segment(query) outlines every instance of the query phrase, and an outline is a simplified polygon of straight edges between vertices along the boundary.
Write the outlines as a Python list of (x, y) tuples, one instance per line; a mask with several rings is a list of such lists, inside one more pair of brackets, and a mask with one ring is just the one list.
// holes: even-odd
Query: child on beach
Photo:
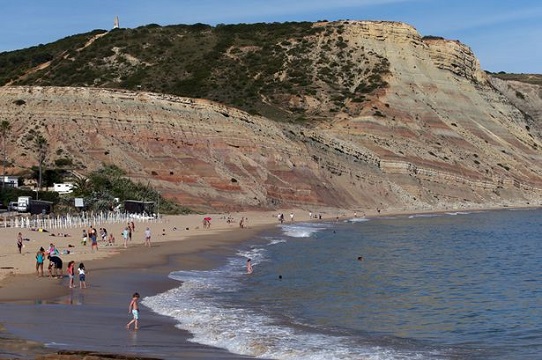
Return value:
[(88, 237), (86, 229), (83, 229), (82, 234), (82, 239), (81, 244), (85, 246), (87, 243)]
[(69, 278), (69, 288), (74, 288), (74, 279), (75, 263), (74, 261), (70, 261), (68, 264), (67, 271)]
[(113, 234), (114, 233), (110, 233), (109, 235), (108, 242), (109, 246), (113, 246), (115, 243), (115, 238)]
[(40, 248), (36, 254), (36, 270), (38, 278), (39, 276), (43, 277), (44, 275), (43, 270), (43, 266), (45, 258), (45, 251), (43, 247), (40, 247)]
[(145, 246), (151, 247), (151, 231), (149, 227), (147, 227), (144, 233), (145, 235)]
[(137, 292), (133, 294), (132, 299), (129, 305), (129, 313), (133, 314), (133, 319), (126, 325), (126, 329), (130, 329), (131, 324), (134, 324), (134, 328), (136, 331), (139, 327), (139, 322), (138, 324), (139, 316), (139, 310), (138, 301), (140, 297), (139, 292), (138, 294)]
[(20, 231), (18, 234), (17, 241), (17, 245), (19, 253), (20, 254), (22, 253), (23, 241), (22, 234)]
[(124, 248), (127, 248), (127, 244), (129, 236), (129, 228), (127, 227), (125, 227), (122, 233), (123, 238)]
[(85, 267), (83, 263), (80, 263), (78, 270), (79, 274), (79, 282), (80, 288), (86, 288), (86, 272)]

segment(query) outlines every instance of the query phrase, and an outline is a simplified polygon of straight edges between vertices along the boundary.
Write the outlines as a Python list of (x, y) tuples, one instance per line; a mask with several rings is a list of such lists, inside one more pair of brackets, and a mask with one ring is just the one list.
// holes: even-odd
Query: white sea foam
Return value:
[(409, 219), (420, 218), (430, 218), (442, 216), (441, 214), (435, 213), (429, 213), (425, 214), (417, 214), (409, 215), (408, 217)]
[(467, 215), (471, 213), (469, 212), (463, 212), (460, 211), (456, 212), (449, 212), (445, 214), (453, 216), (460, 215)]
[(286, 240), (284, 239), (274, 238), (270, 238), (269, 241), (269, 245), (275, 245), (283, 243), (286, 243)]
[(366, 222), (370, 220), (370, 219), (362, 217), (356, 217), (354, 218), (353, 218), (345, 220), (345, 222), (356, 223)]
[[(450, 269), (462, 269), (456, 280), (457, 284), (473, 275), (476, 281), (480, 272), (470, 256), (473, 236), (490, 235), (492, 240), (484, 242), (497, 247), (494, 254), (509, 253), (509, 235), (493, 240), (495, 229), (509, 219), (508, 214), (496, 212), (488, 216), (471, 215), (458, 218), (459, 213), (444, 214), (433, 222), (427, 219), (407, 220), (404, 215), (391, 225), (373, 221), (364, 224), (338, 223), (283, 224), (278, 230), (255, 246), (241, 250), (222, 267), (211, 271), (172, 272), (171, 277), (183, 282), (179, 287), (163, 294), (143, 299), (143, 304), (157, 312), (174, 318), (178, 327), (190, 331), (194, 342), (223, 348), (236, 354), (275, 359), (401, 359), (494, 358), (488, 354), (507, 353), (507, 348), (500, 347), (500, 342), (516, 343), (515, 332), (495, 334), (493, 329), (502, 323), (499, 315), (484, 329), (478, 330), (479, 322), (463, 322), (461, 328), (452, 334), (438, 332), (449, 311), (442, 311), (441, 304), (423, 301), (424, 297), (432, 293), (455, 298), (459, 295), (480, 301), (459, 302), (456, 313), (464, 312), (466, 303), (474, 308), (469, 314), (483, 313), (486, 301), (499, 302), (498, 292), (487, 295), (468, 286), (457, 286), (450, 289), (449, 283), (434, 279), (450, 278)], [(435, 229), (455, 234), (458, 224), (464, 229), (453, 243), (442, 241), (443, 235), (427, 237), (428, 244), (410, 252), (411, 244), (418, 244), (419, 234), (433, 234)], [(515, 267), (528, 261), (526, 282), (537, 277), (538, 269), (535, 257), (525, 257), (520, 250)], [(523, 226), (520, 237), (528, 240), (525, 244), (536, 250), (536, 227)], [(432, 258), (435, 253), (442, 254), (438, 261), (446, 266), (414, 267), (407, 271), (411, 264), (419, 264), (418, 259)], [(365, 253), (373, 251), (368, 261), (352, 268), (351, 254)], [(406, 284), (430, 282), (431, 286), (420, 293), (419, 287), (397, 286), (397, 281)], [(534, 214), (528, 220), (523, 213), (515, 220), (530, 225), (541, 216)], [(252, 275), (246, 275), (246, 258), (251, 258), (256, 268)], [(507, 262), (495, 255), (488, 265), (498, 264), (499, 268)], [(525, 324), (523, 312), (517, 312), (513, 324)], [(480, 284), (494, 273), (489, 271), (481, 275)], [(529, 355), (530, 351), (514, 345), (514, 350)], [(498, 276), (511, 275), (515, 278), (514, 271), (508, 271)], [(389, 312), (379, 304), (388, 301)], [(411, 231), (413, 224), (419, 226), (420, 232)], [(525, 300), (535, 298), (527, 290)], [(421, 294), (420, 306), (412, 306)], [(466, 260), (458, 267), (457, 258)], [(336, 293), (328, 298), (320, 294)], [(277, 274), (286, 275), (277, 281)], [(528, 322), (537, 325), (536, 318)], [(313, 234), (311, 239), (300, 238)], [(387, 263), (400, 266), (381, 266)], [(433, 276), (437, 270), (442, 276)], [(458, 251), (465, 256), (456, 257)], [(396, 251), (402, 243), (405, 247)], [(451, 245), (453, 251), (445, 251)]]
[[(307, 326), (290, 326), (278, 324), (277, 320), (266, 315), (258, 308), (243, 308), (221, 301), (221, 295), (242, 290), (245, 273), (245, 258), (251, 258), (255, 267), (264, 260), (266, 251), (263, 247), (254, 247), (248, 250), (239, 251), (236, 258), (231, 258), (225, 266), (219, 269), (208, 271), (180, 271), (171, 273), (170, 278), (181, 281), (183, 285), (158, 295), (144, 298), (142, 303), (157, 313), (174, 318), (178, 322), (177, 327), (189, 331), (193, 334), (192, 342), (226, 349), (233, 353), (244, 355), (274, 359), (318, 360), (339, 359), (371, 359), (376, 360), (405, 358), (394, 350), (371, 345), (360, 345), (347, 336), (334, 336), (321, 333)], [(309, 231), (307, 227), (287, 226), (288, 230), (298, 234)], [(310, 227), (310, 231), (318, 231), (323, 228)]]
[(307, 238), (320, 231), (327, 229), (329, 227), (324, 224), (299, 223), (293, 224), (281, 225), (282, 230), (284, 235), (295, 238)]
[(184, 271), (171, 273), (171, 278), (183, 281), (183, 285), (165, 293), (143, 299), (143, 304), (160, 314), (172, 317), (178, 321), (177, 327), (190, 331), (193, 335), (192, 342), (223, 348), (233, 353), (257, 357), (284, 359), (323, 359), (390, 359), (401, 358), (391, 350), (373, 346), (363, 346), (350, 344), (348, 337), (333, 336), (296, 329), (292, 327), (277, 325), (276, 321), (259, 312), (255, 309), (248, 309), (221, 306), (213, 297), (208, 296), (209, 292), (234, 291), (237, 287), (235, 279), (239, 274), (232, 276), (223, 271)]

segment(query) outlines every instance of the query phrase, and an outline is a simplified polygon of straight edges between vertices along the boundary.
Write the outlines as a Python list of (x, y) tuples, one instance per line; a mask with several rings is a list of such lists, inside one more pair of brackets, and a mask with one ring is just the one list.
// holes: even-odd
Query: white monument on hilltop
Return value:
[(116, 16), (114, 22), (113, 30), (114, 29), (118, 29), (119, 27), (119, 20), (118, 16)]

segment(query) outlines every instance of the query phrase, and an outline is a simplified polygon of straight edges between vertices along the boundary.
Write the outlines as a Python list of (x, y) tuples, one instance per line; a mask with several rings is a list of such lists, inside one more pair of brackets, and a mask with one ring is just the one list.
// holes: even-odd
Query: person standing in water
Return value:
[(133, 294), (132, 299), (129, 305), (129, 313), (133, 314), (133, 319), (126, 325), (126, 329), (130, 329), (130, 325), (134, 324), (134, 329), (138, 331), (139, 325), (139, 308), (138, 301), (140, 297), (139, 292), (138, 294), (137, 292)]
[(75, 267), (75, 263), (73, 260), (68, 263), (67, 271), (69, 278), (69, 288), (74, 288), (74, 281)]
[(79, 282), (80, 288), (86, 288), (86, 271), (85, 267), (83, 263), (80, 263), (79, 268), (78, 266), (79, 278)]
[(248, 259), (246, 263), (247, 274), (252, 274), (253, 270), (251, 262), (251, 259)]

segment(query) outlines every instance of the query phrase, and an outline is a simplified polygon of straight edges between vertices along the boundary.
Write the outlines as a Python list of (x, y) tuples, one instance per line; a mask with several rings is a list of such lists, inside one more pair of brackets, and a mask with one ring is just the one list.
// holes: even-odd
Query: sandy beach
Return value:
[[(278, 224), (277, 215), (282, 212), (287, 222), (291, 222), (290, 213), (294, 215), (293, 221), (308, 221), (310, 216), (306, 210), (291, 210), (221, 214), (166, 216), (157, 222), (136, 222), (132, 241), (124, 249), (121, 233), (126, 224), (96, 224), (94, 228), (104, 227), (115, 235), (115, 243), (112, 247), (99, 240), (99, 251), (92, 251), (90, 244), (81, 245), (82, 228), (43, 232), (14, 228), (0, 229), (2, 247), (6, 250), (0, 257), (0, 309), (1, 319), (0, 337), (6, 349), (0, 352), (0, 358), (35, 358), (52, 354), (58, 359), (57, 351), (66, 348), (61, 344), (71, 344), (70, 337), (78, 335), (81, 330), (88, 338), (88, 347), (84, 349), (67, 349), (142, 356), (158, 358), (173, 358), (165, 344), (175, 344), (176, 350), (183, 352), (183, 358), (243, 358), (221, 350), (198, 345), (187, 341), (191, 334), (174, 328), (173, 320), (147, 312), (135, 340), (133, 332), (125, 331), (124, 325), (130, 319), (127, 309), (132, 293), (138, 291), (143, 297), (162, 292), (179, 284), (166, 277), (172, 270), (214, 268), (222, 255), (231, 253), (236, 245), (253, 237), (259, 232)], [(64, 264), (62, 280), (47, 277), (47, 259), (44, 268), (46, 277), (37, 277), (35, 269), (35, 254), (40, 247), (47, 249), (52, 242), (59, 251)], [(66, 266), (71, 259), (77, 264), (84, 262), (87, 269), (87, 289), (69, 288)], [(345, 212), (327, 211), (322, 218), (330, 220), (340, 216), (352, 215)], [(148, 226), (151, 231), (151, 247), (144, 247), (144, 231)], [(25, 239), (21, 255), (15, 243), (19, 231)], [(210, 228), (203, 228), (203, 217), (212, 217)], [(51, 324), (55, 324), (56, 334), (49, 336)], [(244, 218), (243, 229), (238, 223)], [(119, 344), (113, 349), (110, 344)]]
[[(177, 286), (178, 282), (168, 279), (167, 275), (174, 270), (201, 270), (215, 268), (243, 242), (249, 241), (265, 230), (278, 225), (277, 214), (283, 213), (287, 222), (291, 222), (290, 213), (294, 215), (293, 221), (309, 221), (309, 212), (305, 210), (288, 209), (279, 211), (167, 216), (156, 222), (136, 221), (133, 239), (124, 249), (121, 233), (126, 223), (96, 224), (96, 228), (105, 227), (117, 238), (113, 247), (99, 241), (99, 250), (93, 252), (89, 244), (81, 245), (82, 228), (43, 232), (14, 228), (0, 228), (0, 243), (5, 250), (0, 256), (0, 358), (41, 359), (60, 359), (59, 351), (67, 351), (66, 360), (74, 350), (79, 358), (83, 358), (81, 351), (102, 354), (119, 354), (141, 358), (232, 359), (245, 358), (219, 349), (193, 343), (189, 341), (191, 335), (186, 331), (177, 329), (172, 319), (143, 310), (141, 328), (138, 332), (124, 330), (124, 325), (131, 319), (127, 309), (132, 294), (136, 291), (144, 297), (160, 293)], [(63, 278), (37, 277), (35, 270), (35, 255), (39, 247), (48, 248), (51, 242), (56, 245), (64, 262)], [(88, 272), (86, 289), (69, 289), (66, 265), (71, 259), (77, 264), (84, 262)], [(321, 212), (324, 222), (355, 216), (355, 211), (327, 209)], [(400, 211), (368, 212), (358, 212), (358, 216), (373, 217), (406, 214)], [(144, 246), (144, 231), (148, 226), (152, 232), (151, 248)], [(15, 243), (19, 230), (25, 239), (21, 255)], [(72, 348), (68, 344), (81, 343), (80, 335), (85, 336), (84, 347)], [(212, 217), (210, 228), (203, 228), (203, 217)], [(243, 229), (238, 225), (242, 217), (245, 223)], [(59, 234), (68, 232), (71, 236), (64, 237)], [(47, 260), (44, 269), (47, 276)], [(68, 249), (70, 254), (61, 254)]]

